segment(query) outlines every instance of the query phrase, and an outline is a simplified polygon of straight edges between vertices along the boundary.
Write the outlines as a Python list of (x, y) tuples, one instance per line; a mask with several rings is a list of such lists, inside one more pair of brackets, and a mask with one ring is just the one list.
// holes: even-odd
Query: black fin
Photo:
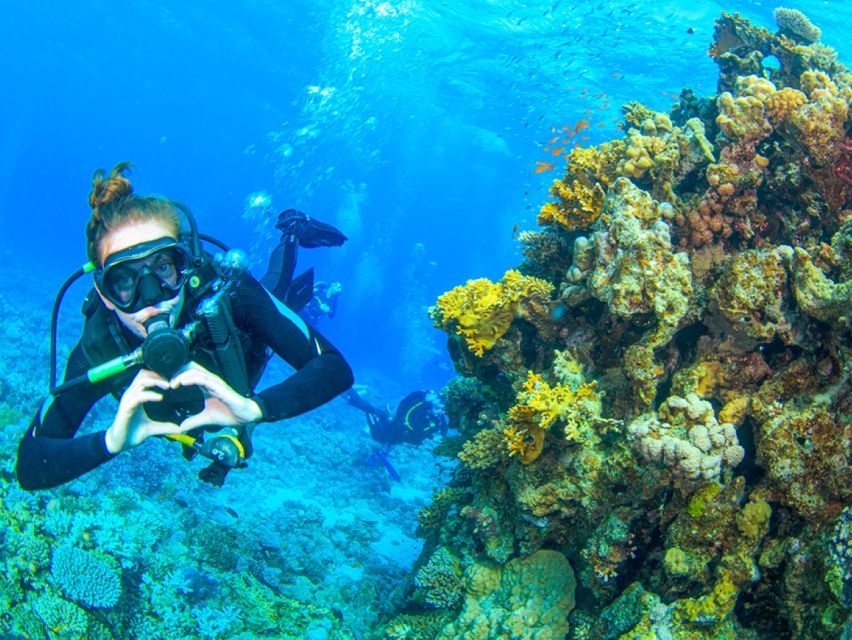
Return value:
[(348, 238), (341, 231), (332, 225), (320, 221), (294, 209), (287, 209), (279, 214), (276, 226), (285, 236), (292, 235), (297, 239), (300, 246), (307, 248), (312, 248), (328, 246), (341, 246)]
[(312, 268), (293, 279), (287, 291), (283, 302), (291, 309), (295, 312), (301, 311), (311, 300), (313, 296), (314, 272)]

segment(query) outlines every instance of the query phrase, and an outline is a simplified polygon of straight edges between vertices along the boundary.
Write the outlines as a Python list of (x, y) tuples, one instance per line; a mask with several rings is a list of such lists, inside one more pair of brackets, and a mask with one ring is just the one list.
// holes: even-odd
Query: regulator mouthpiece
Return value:
[(168, 379), (172, 377), (188, 360), (189, 354), (189, 341), (182, 331), (170, 327), (166, 315), (162, 314), (151, 319), (145, 323), (148, 334), (141, 348), (145, 367)]

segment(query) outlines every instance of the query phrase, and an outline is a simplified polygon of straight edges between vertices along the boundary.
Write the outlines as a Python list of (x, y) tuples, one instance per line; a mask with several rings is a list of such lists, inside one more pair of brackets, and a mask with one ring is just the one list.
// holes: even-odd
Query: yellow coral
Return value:
[(611, 184), (617, 160), (624, 152), (624, 143), (620, 141), (613, 141), (594, 147), (573, 149), (568, 155), (565, 177), (554, 181), (549, 192), (558, 201), (547, 203), (541, 208), (538, 218), (539, 225), (559, 225), (569, 230), (577, 230), (587, 227), (597, 220), (601, 214), (605, 197), (605, 188)]
[(744, 506), (742, 511), (737, 516), (736, 520), (739, 531), (750, 540), (758, 540), (765, 534), (768, 529), (769, 520), (772, 510), (770, 506), (764, 499), (751, 497), (753, 498)]
[(814, 70), (808, 70), (803, 73), (800, 79), (801, 85), (803, 90), (812, 100), (826, 94), (836, 98), (839, 94), (838, 87), (825, 72)]
[(543, 450), (544, 438), (544, 430), (534, 427), (523, 428), (515, 427), (510, 427), (503, 431), (510, 457), (517, 455), (523, 464), (529, 464), (537, 459)]
[(570, 186), (560, 179), (556, 179), (550, 190), (551, 194), (558, 199), (559, 203), (547, 203), (543, 205), (538, 216), (538, 224), (547, 225), (559, 224), (569, 230), (575, 230), (584, 228), (590, 225), (599, 217), (602, 210), (605, 194), (600, 184), (586, 185), (574, 180)]
[(689, 623), (696, 623), (703, 624), (719, 622), (733, 610), (738, 594), (737, 586), (728, 576), (724, 576), (716, 584), (711, 593), (695, 598), (689, 598), (677, 601), (674, 607), (676, 619)]
[(438, 327), (448, 330), (455, 326), (456, 333), (463, 335), (472, 352), (480, 357), (504, 335), (517, 315), (524, 300), (533, 297), (549, 298), (554, 286), (541, 279), (524, 275), (510, 269), (497, 284), (485, 278), (468, 281), (464, 286), (459, 286), (440, 296), (435, 307), (430, 310), (430, 314)]
[(717, 105), (720, 112), (715, 121), (726, 137), (731, 140), (740, 140), (755, 143), (769, 135), (772, 131), (772, 127), (766, 116), (764, 104), (760, 98), (765, 94), (761, 91), (754, 95), (745, 95), (735, 98), (728, 92), (722, 93), (717, 100)]
[(782, 124), (789, 115), (803, 106), (807, 101), (806, 95), (800, 91), (789, 87), (784, 87), (767, 98), (765, 102), (766, 112), (772, 125), (776, 127)]
[[(558, 418), (565, 424), (564, 436), (568, 441), (589, 443), (595, 438), (588, 428), (587, 413), (595, 414), (599, 408), (599, 398), (595, 390), (595, 382), (584, 383), (581, 377), (572, 384), (561, 384), (551, 385), (538, 374), (530, 371), (522, 389), (517, 398), (518, 402), (508, 410), (509, 427), (503, 432), (510, 455), (517, 455), (524, 464), (528, 464), (538, 458), (543, 448), (544, 434)], [(567, 356), (563, 355), (558, 365), (561, 370), (571, 371), (572, 367)]]

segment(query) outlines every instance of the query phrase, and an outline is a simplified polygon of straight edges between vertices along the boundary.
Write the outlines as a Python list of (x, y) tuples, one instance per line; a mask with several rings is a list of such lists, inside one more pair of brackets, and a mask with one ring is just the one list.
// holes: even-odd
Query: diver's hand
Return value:
[(221, 378), (194, 361), (189, 363), (176, 375), (170, 381), (171, 388), (176, 389), (182, 386), (197, 386), (203, 391), (205, 398), (205, 408), (200, 413), (190, 416), (180, 424), (180, 430), (185, 431), (199, 427), (212, 425), (223, 426), (238, 426), (259, 421), (262, 417), (262, 411), (256, 402), (238, 393)]
[(107, 430), (105, 439), (106, 447), (110, 453), (115, 454), (136, 446), (151, 436), (179, 432), (179, 428), (176, 424), (151, 420), (144, 411), (144, 402), (160, 402), (163, 396), (161, 392), (169, 388), (169, 382), (153, 371), (143, 369), (139, 371), (121, 397), (116, 415), (113, 422)]

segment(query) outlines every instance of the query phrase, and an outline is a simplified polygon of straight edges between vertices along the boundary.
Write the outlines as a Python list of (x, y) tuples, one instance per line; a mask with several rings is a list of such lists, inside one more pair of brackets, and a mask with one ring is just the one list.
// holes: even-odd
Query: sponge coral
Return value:
[(475, 564), (465, 572), (466, 592), (464, 607), (459, 617), (439, 633), (436, 640), (478, 640), (484, 638), (512, 638), (518, 640), (554, 640), (565, 637), (569, 629), (567, 618), (574, 606), (575, 577), (569, 562), (561, 553), (551, 550), (540, 550), (528, 557), (511, 560), (504, 566), (492, 564)]
[(470, 280), (463, 286), (459, 286), (441, 295), (435, 306), (430, 309), (430, 314), (436, 326), (448, 331), (454, 326), (456, 332), (464, 337), (471, 351), (481, 357), (489, 349), (507, 332), (513, 320), (519, 313), (525, 301), (534, 297), (548, 299), (554, 286), (541, 279), (524, 275), (510, 269), (499, 282), (493, 283), (485, 278)]

